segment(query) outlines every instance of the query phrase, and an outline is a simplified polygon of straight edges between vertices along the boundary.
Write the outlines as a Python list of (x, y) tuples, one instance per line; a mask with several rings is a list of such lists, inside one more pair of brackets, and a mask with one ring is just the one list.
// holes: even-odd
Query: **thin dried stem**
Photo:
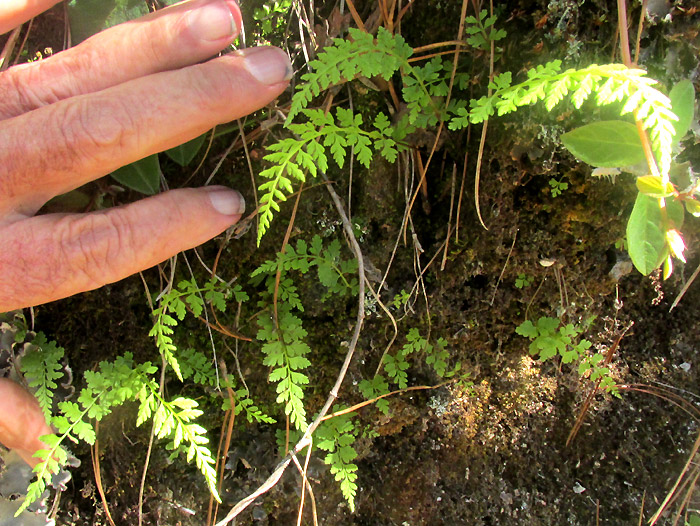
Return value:
[[(94, 445), (91, 448), (91, 457), (96, 486), (107, 518), (111, 526), (116, 526), (114, 521), (111, 515), (102, 482), (99, 455), (99, 441), (96, 437)], [(97, 436), (99, 432), (99, 420), (95, 424), (95, 435)]]

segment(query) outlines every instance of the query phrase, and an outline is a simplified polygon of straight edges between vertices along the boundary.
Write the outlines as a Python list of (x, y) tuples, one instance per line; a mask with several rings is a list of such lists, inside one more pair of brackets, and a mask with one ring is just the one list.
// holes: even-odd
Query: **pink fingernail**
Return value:
[(209, 190), (209, 199), (214, 209), (219, 213), (223, 215), (242, 215), (245, 211), (245, 201), (243, 197), (238, 191), (229, 189), (224, 187), (214, 187)]
[(220, 0), (208, 4), (192, 11), (188, 14), (187, 23), (191, 31), (199, 38), (206, 41), (215, 41), (232, 37), (238, 30), (234, 16), (230, 9), (225, 1)]
[(261, 83), (267, 85), (273, 85), (291, 79), (293, 73), (293, 69), (289, 58), (285, 52), (278, 48), (269, 46), (261, 46), (263, 47), (248, 48), (236, 51), (236, 54), (244, 58), (244, 64), (249, 73)]

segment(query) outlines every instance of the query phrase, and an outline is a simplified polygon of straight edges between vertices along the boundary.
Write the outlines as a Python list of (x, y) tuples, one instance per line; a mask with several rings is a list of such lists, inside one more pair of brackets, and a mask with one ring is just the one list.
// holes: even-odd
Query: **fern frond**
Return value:
[(306, 414), (303, 401), (304, 395), (304, 388), (309, 382), (308, 376), (301, 372), (312, 364), (305, 356), (310, 353), (310, 348), (303, 340), (307, 335), (301, 324), (301, 320), (290, 312), (288, 307), (283, 306), (278, 311), (278, 321), (279, 327), (275, 327), (273, 320), (268, 317), (260, 316), (258, 322), (260, 329), (256, 338), (265, 342), (262, 347), (262, 351), (265, 356), (262, 363), (271, 368), (269, 380), (277, 383), (277, 403), (283, 404), (285, 413), (289, 416), (292, 423), (298, 430), (304, 431), (307, 427)]
[(258, 175), (269, 180), (259, 185), (260, 199), (258, 244), (269, 227), (274, 214), (279, 211), (279, 203), (285, 201), (288, 195), (293, 193), (293, 181), (305, 182), (308, 174), (312, 177), (316, 176), (318, 170), (324, 172), (328, 170), (327, 148), (337, 165), (343, 167), (347, 148), (353, 147), (358, 160), (363, 166), (368, 167), (375, 150), (388, 159), (395, 160), (397, 153), (397, 146), (386, 116), (377, 117), (374, 130), (367, 131), (362, 128), (362, 116), (340, 106), (334, 114), (312, 109), (299, 110), (308, 120), (303, 123), (289, 124), (289, 128), (298, 138), (286, 138), (268, 147), (269, 152), (263, 159), (272, 164)]
[(498, 77), (499, 83), (494, 82), (491, 87), (496, 89), (491, 96), (472, 101), (472, 105), (469, 111), (463, 108), (456, 111), (448, 126), (454, 130), (463, 128), (470, 123), (482, 122), (497, 112), (499, 116), (515, 111), (520, 107), (544, 100), (547, 110), (551, 110), (568, 95), (573, 105), (577, 109), (595, 93), (596, 104), (600, 106), (624, 101), (620, 115), (632, 113), (650, 133), (652, 145), (657, 156), (661, 173), (668, 174), (672, 157), (673, 123), (677, 118), (672, 111), (669, 98), (653, 87), (656, 81), (645, 76), (646, 72), (640, 69), (632, 69), (620, 64), (594, 65), (578, 70), (571, 69), (561, 72), (561, 61), (557, 60), (528, 71), (528, 79), (513, 86)]
[(52, 408), (53, 392), (57, 387), (56, 381), (63, 376), (61, 361), (64, 355), (64, 349), (60, 347), (53, 341), (49, 342), (43, 333), (39, 332), (34, 339), (29, 350), (21, 358), (21, 370), (29, 382), (29, 386), (36, 389), (35, 395), (44, 414), (48, 420), (51, 416)]
[[(355, 505), (354, 501), (358, 487), (356, 482), (358, 466), (352, 462), (358, 455), (353, 445), (356, 439), (356, 429), (351, 419), (356, 413), (349, 413), (329, 419), (323, 422), (316, 431), (316, 447), (328, 452), (324, 459), (325, 463), (330, 466), (330, 470), (340, 485), (341, 492), (348, 503), (350, 510), (354, 511)], [(340, 407), (335, 409), (344, 409)]]
[(294, 119), (310, 102), (313, 98), (332, 85), (351, 80), (360, 75), (370, 78), (379, 74), (387, 80), (405, 63), (412, 53), (412, 49), (400, 35), (393, 35), (381, 26), (378, 31), (376, 42), (372, 35), (356, 28), (349, 28), (349, 39), (337, 39), (318, 54), (317, 59), (309, 63), (310, 71), (301, 76), (303, 83), (298, 88), (292, 99), (290, 110), (287, 119), (287, 125), (291, 124)]

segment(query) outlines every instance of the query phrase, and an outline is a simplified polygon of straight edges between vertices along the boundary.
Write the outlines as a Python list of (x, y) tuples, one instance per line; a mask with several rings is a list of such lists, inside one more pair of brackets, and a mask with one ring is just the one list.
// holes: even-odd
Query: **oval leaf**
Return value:
[(562, 135), (561, 140), (565, 147), (577, 158), (593, 166), (610, 168), (630, 166), (646, 161), (637, 129), (633, 124), (624, 121), (612, 120), (589, 124), (575, 129)]
[(179, 165), (184, 167), (189, 164), (199, 151), (205, 139), (206, 134), (203, 134), (192, 140), (168, 150), (164, 152), (167, 156)]
[(662, 263), (667, 254), (665, 235), (658, 200), (640, 193), (637, 197), (634, 207), (627, 224), (627, 241), (628, 253), (636, 269), (644, 275), (648, 275)]
[(684, 80), (679, 82), (674, 86), (669, 95), (672, 105), (672, 111), (678, 116), (679, 120), (674, 122), (675, 134), (673, 141), (675, 144), (682, 139), (688, 131), (693, 120), (694, 115), (695, 97), (694, 87), (690, 80)]
[(111, 174), (113, 178), (123, 185), (129, 188), (148, 195), (153, 195), (159, 190), (161, 173), (160, 166), (157, 154), (155, 154), (130, 164), (119, 169)]
[(684, 201), (686, 209), (689, 213), (696, 217), (700, 217), (700, 203), (695, 199), (688, 199)]
[(674, 191), (673, 184), (667, 181), (664, 185), (662, 177), (651, 175), (637, 177), (636, 184), (638, 191), (650, 197), (659, 198), (664, 198), (673, 195)]

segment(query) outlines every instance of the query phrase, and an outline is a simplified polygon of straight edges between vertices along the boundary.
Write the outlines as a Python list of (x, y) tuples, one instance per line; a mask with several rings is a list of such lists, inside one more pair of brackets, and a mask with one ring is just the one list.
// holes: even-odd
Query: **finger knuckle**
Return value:
[(190, 86), (193, 95), (192, 99), (194, 104), (200, 112), (210, 113), (220, 108), (224, 101), (228, 102), (235, 100), (237, 89), (238, 79), (219, 64), (215, 62), (195, 66), (198, 70), (195, 74), (191, 75), (191, 82)]
[(134, 253), (135, 247), (131, 229), (129, 223), (124, 220), (119, 210), (114, 210), (104, 213), (97, 213), (70, 218), (61, 230), (60, 249), (67, 266), (75, 276), (85, 283), (85, 288), (96, 288), (122, 277), (120, 270), (120, 262)]
[(119, 99), (102, 96), (93, 96), (89, 98), (79, 97), (71, 100), (69, 104), (57, 105), (59, 109), (55, 112), (56, 126), (59, 131), (59, 137), (63, 138), (67, 157), (72, 161), (96, 163), (107, 163), (122, 151), (129, 149), (130, 142), (136, 139), (137, 129), (131, 120), (130, 112)]

